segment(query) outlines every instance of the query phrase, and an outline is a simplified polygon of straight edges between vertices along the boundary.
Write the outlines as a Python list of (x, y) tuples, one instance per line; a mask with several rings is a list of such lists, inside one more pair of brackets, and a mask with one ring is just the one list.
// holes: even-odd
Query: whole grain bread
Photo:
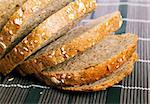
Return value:
[(95, 91), (104, 90), (109, 87), (113, 86), (115, 84), (119, 83), (123, 78), (127, 76), (132, 72), (133, 68), (134, 64), (133, 66), (134, 63), (137, 59), (137, 54), (134, 53), (131, 59), (125, 63), (119, 68), (115, 71), (109, 75), (106, 76), (99, 80), (94, 82), (95, 83), (91, 83), (87, 85), (78, 86), (70, 87), (60, 87), (60, 89), (74, 91), (83, 91), (88, 92)]
[(123, 64), (131, 57), (135, 50), (137, 45), (137, 41), (138, 39), (136, 35), (132, 34), (127, 34), (123, 35), (110, 35), (105, 38), (100, 42), (91, 48), (82, 53), (79, 54), (69, 60), (57, 65), (53, 67), (45, 67), (44, 71), (41, 73), (36, 74), (42, 74), (39, 76), (43, 76), (44, 80), (46, 80), (48, 85), (48, 83), (52, 84), (56, 86), (71, 86), (87, 84), (93, 82), (102, 78), (102, 77), (111, 73), (121, 66)]
[(76, 0), (76, 1), (69, 4), (67, 6), (60, 10), (59, 11), (48, 18), (37, 27), (26, 37), (16, 46), (3, 58), (0, 61), (0, 72), (4, 75), (6, 75), (12, 71), (16, 66), (20, 64), (27, 58), (32, 54), (34, 53), (46, 45), (62, 35), (68, 31), (72, 28), (73, 28), (75, 24), (77, 24), (79, 20), (87, 14), (91, 12), (95, 9), (96, 5), (96, 0)]
[(2, 30), (0, 34), (0, 36), (2, 39), (2, 40), (0, 39), (0, 58), (4, 56), (6, 54), (11, 51), (12, 48), (16, 45), (26, 36), (36, 27), (48, 17), (56, 12), (60, 9), (62, 8), (70, 2), (72, 1), (70, 0), (28, 0), (27, 2), (23, 4), (21, 8), (14, 13), (9, 19), (9, 20)]
[[(27, 1), (28, 0), (0, 0), (0, 32), (1, 30), (8, 20), (11, 15), (18, 9), (19, 9), (20, 5), (21, 7), (23, 3)], [(1, 40), (1, 36), (0, 38)]]
[(51, 67), (58, 64), (63, 62), (73, 57), (77, 54), (84, 51), (89, 48), (91, 47), (104, 38), (108, 35), (120, 28), (120, 27), (122, 24), (122, 19), (120, 13), (120, 12), (116, 11), (118, 12), (111, 13), (96, 19), (91, 22), (80, 26), (75, 28), (70, 31), (65, 35), (47, 46), (43, 49), (39, 51), (39, 52), (32, 56), (27, 60), (17, 67), (17, 70), (24, 76), (29, 74), (36, 73), (36, 71), (41, 71), (46, 67)]

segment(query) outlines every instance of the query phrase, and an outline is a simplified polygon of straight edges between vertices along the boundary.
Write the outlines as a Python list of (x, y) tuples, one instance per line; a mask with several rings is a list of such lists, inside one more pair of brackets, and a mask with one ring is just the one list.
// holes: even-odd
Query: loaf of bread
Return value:
[(87, 85), (78, 86), (70, 87), (57, 87), (60, 89), (72, 91), (83, 91), (88, 92), (95, 91), (104, 90), (109, 87), (113, 86), (115, 84), (119, 83), (123, 78), (127, 76), (132, 72), (133, 68), (134, 65), (133, 65), (137, 59), (137, 55), (138, 54), (134, 53), (129, 61), (125, 62), (122, 66), (115, 71), (109, 75), (107, 75), (101, 79), (99, 80), (94, 82)]
[(73, 29), (65, 35), (47, 46), (43, 49), (38, 52), (25, 61), (20, 65), (17, 68), (17, 70), (24, 76), (29, 74), (36, 73), (36, 71), (41, 71), (46, 67), (51, 67), (58, 64), (70, 59), (71, 58), (75, 56), (77, 54), (81, 52), (83, 52), (87, 49), (93, 46), (108, 35), (115, 31), (119, 29), (122, 24), (122, 19), (119, 11), (112, 13), (101, 17), (91, 21), (91, 22), (80, 26)]
[(49, 43), (53, 41), (68, 31), (72, 28), (73, 28), (75, 24), (77, 24), (79, 20), (82, 20), (80, 19), (86, 16), (86, 15), (94, 10), (96, 6), (96, 1), (94, 0), (78, 0), (76, 1), (71, 3), (48, 18), (37, 27), (27, 36), (17, 45), (6, 55), (0, 61), (0, 72), (4, 75), (6, 75), (12, 71), (16, 66), (20, 64), (27, 58), (32, 54), (34, 53)]
[(123, 21), (120, 12), (114, 12), (90, 21), (90, 22), (84, 24), (80, 24), (79, 22), (96, 8), (96, 0), (76, 0), (71, 2), (71, 0), (4, 0), (0, 0), (0, 72), (5, 76), (15, 69), (23, 76), (34, 74), (38, 78), (46, 84), (63, 90), (76, 91), (84, 91), (86, 92), (103, 90), (119, 82), (125, 77), (130, 74), (133, 68), (133, 65), (137, 59), (137, 55), (136, 50), (138, 38), (135, 34), (128, 33), (120, 35), (111, 35), (121, 27)]
[(70, 2), (72, 1), (70, 0), (28, 0), (27, 2), (23, 4), (21, 8), (14, 13), (9, 19), (9, 20), (0, 33), (0, 37), (4, 40), (0, 40), (0, 58), (4, 56), (6, 54), (11, 51), (12, 48), (16, 45), (25, 37), (36, 27), (48, 17), (62, 8)]
[[(1, 30), (8, 20), (11, 15), (18, 9), (23, 5), (23, 3), (27, 1), (28, 0), (0, 0), (0, 32)], [(0, 39), (1, 40), (2, 40), (1, 36)]]
[(108, 75), (112, 73), (112, 72), (116, 70), (128, 60), (132, 55), (135, 52), (137, 44), (137, 36), (133, 34), (126, 34), (122, 35), (110, 35), (105, 38), (100, 42), (91, 48), (84, 52), (79, 54), (67, 61), (65, 61), (65, 62), (52, 67), (45, 67), (41, 73), (43, 77), (47, 84), (50, 84), (58, 86), (71, 86), (87, 84), (95, 81), (100, 79), (106, 75)]

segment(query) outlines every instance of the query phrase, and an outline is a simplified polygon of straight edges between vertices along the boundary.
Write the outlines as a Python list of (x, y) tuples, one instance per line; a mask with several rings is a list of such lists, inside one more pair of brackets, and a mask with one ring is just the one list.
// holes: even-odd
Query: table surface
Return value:
[(62, 91), (49, 87), (47, 87), (42, 84), (32, 77), (27, 77), (23, 78), (17, 74), (13, 73), (2, 80), (2, 77), (0, 77), (1, 80), (0, 85), (0, 103), (4, 103), (8, 104), (9, 103), (20, 104), (24, 103), (31, 104), (39, 103), (62, 104), (150, 104), (150, 0), (97, 0), (98, 5), (96, 9), (91, 15), (86, 18), (87, 21), (112, 12), (119, 10), (121, 12), (124, 21), (122, 26), (121, 29), (116, 32), (116, 34), (119, 34), (127, 32), (138, 34), (139, 38), (138, 47), (137, 52), (139, 56), (139, 60), (135, 63), (134, 69), (131, 75), (127, 77), (122, 81), (118, 84), (104, 91), (92, 92), (88, 93), (80, 92), (68, 92)]

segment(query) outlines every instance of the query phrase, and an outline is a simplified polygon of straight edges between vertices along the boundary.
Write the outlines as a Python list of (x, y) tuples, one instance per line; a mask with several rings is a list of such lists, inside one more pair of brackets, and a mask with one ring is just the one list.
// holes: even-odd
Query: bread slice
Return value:
[[(20, 5), (21, 7), (23, 3), (27, 1), (28, 0), (0, 0), (0, 32), (1, 30), (8, 20), (11, 15), (18, 9), (19, 9)], [(0, 38), (1, 40), (1, 36)]]
[(78, 55), (71, 59), (61, 64), (59, 64), (53, 67), (45, 67), (44, 71), (41, 73), (45, 80), (49, 83), (53, 84), (57, 86), (70, 86), (81, 85), (93, 82), (100, 79), (104, 76), (111, 73), (121, 66), (123, 64), (131, 57), (135, 50), (137, 45), (137, 41), (138, 39), (136, 35), (132, 34), (127, 34), (123, 35), (110, 35), (94, 46), (83, 53), (78, 54)]
[(96, 81), (93, 83), (91, 83), (87, 85), (78, 86), (70, 87), (60, 87), (60, 89), (74, 91), (83, 91), (88, 92), (95, 91), (104, 90), (109, 87), (113, 86), (115, 84), (120, 82), (123, 78), (127, 76), (132, 72), (133, 68), (134, 64), (133, 66), (134, 63), (137, 59), (137, 54), (134, 54), (130, 60), (125, 63), (119, 68), (115, 71), (109, 75), (105, 76), (101, 79), (97, 81)]
[(18, 45), (14, 47), (12, 51), (8, 53), (5, 57), (0, 60), (0, 72), (4, 75), (5, 75), (12, 71), (16, 66), (20, 64), (27, 58), (38, 50), (54, 40), (62, 35), (72, 28), (72, 27), (79, 22), (76, 21), (78, 21), (88, 13), (93, 11), (95, 9), (96, 5), (96, 1), (94, 0), (78, 0), (76, 1), (71, 3), (48, 18), (31, 32), (28, 36), (21, 41)]
[(24, 5), (12, 15), (7, 23), (2, 30), (0, 34), (0, 37), (4, 40), (0, 40), (0, 58), (4, 56), (7, 53), (16, 45), (26, 36), (36, 27), (48, 17), (57, 11), (62, 8), (70, 2), (72, 1), (70, 0), (28, 0)]
[[(36, 72), (37, 70), (41, 72), (44, 67), (50, 67), (56, 65), (65, 61), (73, 57), (80, 52), (82, 52), (91, 47), (108, 35), (113, 32), (120, 28), (120, 27), (122, 24), (122, 19), (119, 11), (112, 13), (101, 17), (96, 19), (91, 22), (81, 26), (77, 27), (69, 32), (64, 36), (60, 38), (43, 49), (24, 62), (22, 63), (24, 64), (19, 65), (17, 69), (18, 69), (23, 76), (24, 76), (27, 74), (37, 73)], [(22, 71), (24, 72), (21, 72)]]

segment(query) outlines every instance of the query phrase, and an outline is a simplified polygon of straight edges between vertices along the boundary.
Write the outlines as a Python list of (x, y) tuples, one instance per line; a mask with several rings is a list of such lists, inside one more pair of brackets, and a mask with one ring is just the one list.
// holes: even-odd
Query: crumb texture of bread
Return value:
[[(84, 25), (82, 25), (73, 29), (67, 33), (67, 34), (50, 44), (42, 50), (40, 51), (17, 67), (17, 70), (19, 70), (23, 76), (34, 73), (38, 73), (35, 71), (41, 71), (46, 67), (51, 67), (58, 64), (70, 59), (71, 58), (78, 54), (78, 53), (83, 52), (89, 48), (93, 46), (104, 38), (108, 35), (115, 31), (119, 29), (122, 23), (122, 19), (120, 13), (120, 12), (116, 11), (118, 12), (111, 13), (96, 19), (91, 22)], [(22, 70), (23, 72), (20, 71)]]
[[(96, 0), (78, 0), (74, 2), (72, 2), (65, 7), (54, 14), (48, 18), (37, 27), (26, 37), (16, 46), (3, 58), (0, 61), (0, 72), (4, 75), (6, 75), (12, 71), (16, 66), (20, 64), (27, 58), (38, 50), (54, 40), (62, 35), (74, 27), (74, 25), (78, 23), (77, 21), (81, 20), (83, 16), (84, 17), (87, 14), (91, 12), (95, 9), (96, 5)], [(82, 3), (82, 7), (81, 5)]]
[(111, 74), (107, 76), (106, 76), (99, 80), (94, 82), (95, 83), (93, 83), (86, 85), (79, 86), (69, 87), (60, 87), (60, 89), (72, 91), (83, 91), (88, 92), (95, 91), (104, 90), (109, 87), (113, 86), (115, 84), (119, 83), (123, 78), (128, 76), (132, 71), (134, 67), (133, 66), (135, 65), (133, 65), (137, 59), (137, 55), (138, 54), (134, 53), (131, 58), (130, 60), (125, 63), (118, 69)]
[[(111, 73), (117, 69), (129, 59), (132, 55), (136, 49), (138, 39), (136, 35), (132, 34), (126, 34), (124, 35), (110, 35), (105, 38), (100, 42), (91, 48), (84, 52), (80, 54), (79, 54), (71, 59), (55, 66), (54, 67), (46, 68), (44, 69), (46, 70), (41, 73), (39, 73), (44, 79), (47, 84), (51, 84), (52, 83), (57, 85), (66, 86), (70, 86), (86, 84), (92, 82), (93, 82), (103, 77), (103, 76), (111, 74)], [(60, 82), (59, 84), (54, 82), (53, 78), (54, 79)]]
[(8, 20), (11, 15), (18, 9), (20, 9), (18, 8), (24, 4), (22, 3), (24, 3), (28, 0), (0, 0), (0, 32), (1, 30)]
[(20, 8), (10, 17), (8, 22), (6, 24), (2, 30), (0, 34), (0, 36), (2, 39), (1, 41), (0, 39), (0, 44), (4, 44), (2, 45), (0, 45), (0, 57), (2, 57), (10, 51), (16, 45), (26, 36), (36, 27), (48, 17), (56, 12), (62, 8), (69, 3), (70, 0), (64, 0), (66, 1), (58, 0), (28, 0), (27, 2), (23, 4), (21, 8)]

